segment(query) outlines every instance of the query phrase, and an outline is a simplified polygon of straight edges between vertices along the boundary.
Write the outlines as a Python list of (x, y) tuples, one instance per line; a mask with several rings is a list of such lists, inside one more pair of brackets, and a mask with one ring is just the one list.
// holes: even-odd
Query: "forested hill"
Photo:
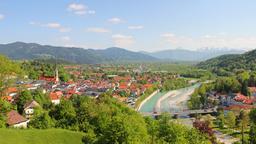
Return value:
[(204, 69), (213, 70), (211, 71), (218, 72), (234, 72), (242, 69), (247, 70), (256, 70), (256, 50), (253, 50), (242, 54), (224, 55), (214, 58), (207, 60), (198, 64), (197, 67)]
[(85, 49), (81, 48), (65, 47), (61, 47), (45, 45), (35, 44), (37, 43), (32, 43), (14, 42), (16, 43), (4, 44), (0, 44), (0, 54), (3, 54), (13, 59), (28, 59), (49, 58), (53, 58), (57, 57), (57, 59), (61, 59), (75, 63), (90, 64), (102, 63), (109, 62), (113, 62), (136, 61), (153, 61), (157, 59), (148, 55), (130, 51), (120, 48), (112, 47), (114, 48), (108, 48), (103, 50)]

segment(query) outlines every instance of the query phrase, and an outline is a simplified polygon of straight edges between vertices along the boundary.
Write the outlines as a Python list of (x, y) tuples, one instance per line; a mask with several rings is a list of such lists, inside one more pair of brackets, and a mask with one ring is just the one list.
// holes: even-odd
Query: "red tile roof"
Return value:
[(8, 113), (7, 114), (7, 124), (11, 126), (15, 124), (17, 124), (27, 121), (27, 119), (22, 116), (17, 112), (13, 110)]
[(11, 93), (15, 93), (18, 92), (17, 88), (15, 87), (10, 87), (8, 88), (4, 91), (7, 95)]
[(251, 109), (256, 108), (255, 106), (251, 105), (231, 105), (228, 107), (223, 108), (226, 110), (231, 110), (240, 109), (238, 110), (243, 109)]
[(250, 104), (250, 105), (254, 103), (254, 100), (252, 99), (247, 99), (242, 102), (245, 104)]
[(242, 102), (247, 99), (247, 97), (240, 93), (239, 93), (235, 96), (234, 100)]
[(55, 77), (47, 76), (42, 76), (38, 79), (40, 80), (44, 80), (48, 82), (56, 82), (56, 78)]
[(12, 102), (13, 100), (14, 99), (10, 96), (3, 96), (2, 99), (8, 101), (8, 102)]
[(58, 92), (51, 92), (49, 96), (51, 100), (59, 100), (63, 94), (61, 91), (56, 91)]

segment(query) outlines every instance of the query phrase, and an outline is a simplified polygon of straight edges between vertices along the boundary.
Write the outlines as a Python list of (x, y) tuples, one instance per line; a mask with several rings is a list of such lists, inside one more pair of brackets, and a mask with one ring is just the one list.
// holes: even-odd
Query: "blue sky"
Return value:
[(0, 43), (8, 43), (17, 41), (34, 42), (44, 44), (63, 46), (71, 46), (100, 49), (115, 46), (121, 47), (135, 51), (155, 51), (159, 50), (181, 48), (194, 50), (207, 47), (214, 48), (251, 49), (256, 48), (256, 7), (256, 0), (157, 0), (61, 0), (43, 0), (39, 1), (33, 0), (0, 0)]

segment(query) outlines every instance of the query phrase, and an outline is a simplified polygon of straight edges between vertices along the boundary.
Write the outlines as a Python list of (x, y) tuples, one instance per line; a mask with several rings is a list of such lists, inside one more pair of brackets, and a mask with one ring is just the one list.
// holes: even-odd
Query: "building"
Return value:
[(54, 91), (56, 92), (51, 92), (49, 96), (50, 96), (51, 102), (56, 105), (60, 103), (61, 98), (63, 95), (64, 94), (60, 91)]
[(22, 116), (17, 112), (13, 110), (8, 113), (7, 114), (7, 123), (9, 127), (20, 128), (27, 128), (27, 123), (30, 121), (28, 120)]
[(26, 116), (26, 118), (31, 118), (33, 116), (34, 112), (34, 110), (35, 108), (41, 106), (34, 100), (30, 100), (32, 101), (29, 101), (25, 104), (23, 108), (24, 108), (24, 112)]

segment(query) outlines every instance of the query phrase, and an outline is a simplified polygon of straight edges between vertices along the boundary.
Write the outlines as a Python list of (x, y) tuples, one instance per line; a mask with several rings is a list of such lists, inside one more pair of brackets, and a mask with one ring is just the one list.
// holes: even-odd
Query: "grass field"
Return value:
[(83, 133), (78, 132), (74, 132), (66, 130), (56, 129), (41, 130), (31, 129), (27, 129), (23, 130), (19, 129), (0, 129), (0, 144), (82, 144), (82, 141)]

